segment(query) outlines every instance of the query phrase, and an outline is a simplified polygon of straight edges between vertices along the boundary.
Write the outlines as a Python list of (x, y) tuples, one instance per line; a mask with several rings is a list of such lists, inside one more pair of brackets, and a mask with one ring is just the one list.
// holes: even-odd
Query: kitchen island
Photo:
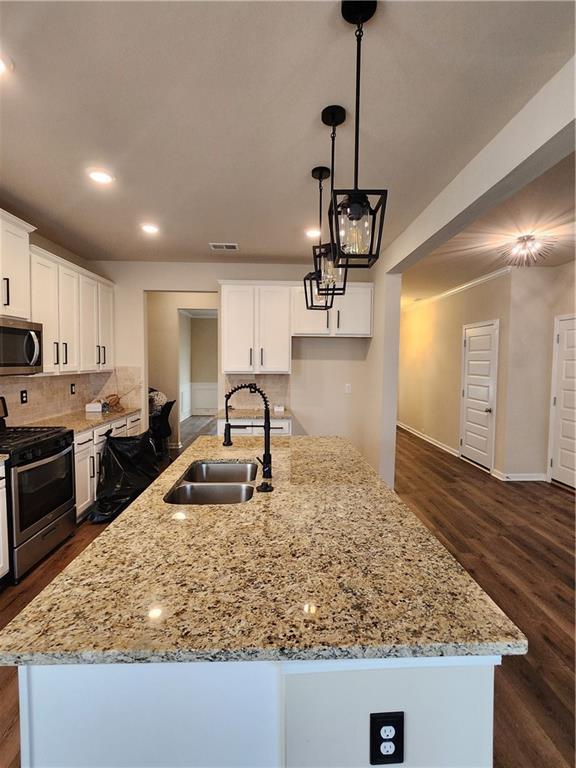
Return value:
[(272, 439), (273, 493), (255, 493), (247, 503), (216, 506), (171, 505), (162, 498), (194, 460), (253, 460), (261, 452), (261, 439), (234, 437), (234, 445), (224, 449), (219, 438), (200, 437), (0, 634), (0, 664), (19, 664), (23, 766), (252, 766), (369, 766), (370, 713), (404, 712), (404, 765), (434, 768), (491, 766), (493, 670), (502, 655), (526, 653), (525, 637), (345, 439), (300, 437)]

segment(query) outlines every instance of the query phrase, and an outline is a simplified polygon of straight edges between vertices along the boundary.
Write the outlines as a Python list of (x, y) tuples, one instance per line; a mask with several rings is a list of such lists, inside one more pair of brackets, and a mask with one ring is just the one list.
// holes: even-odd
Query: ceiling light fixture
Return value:
[(508, 244), (501, 249), (501, 254), (507, 261), (510, 266), (521, 267), (529, 267), (545, 260), (551, 253), (555, 242), (555, 238), (548, 236), (536, 236), (531, 234), (518, 237), (516, 241)]
[[(306, 306), (308, 310), (326, 311), (332, 308), (334, 299), (334, 293), (320, 295), (318, 288), (321, 282), (321, 276), (315, 269), (304, 276), (304, 287)], [(331, 174), (330, 169), (324, 166), (317, 166), (312, 169), (311, 173), (312, 177), (318, 181), (319, 189), (319, 227), (316, 231), (319, 239), (319, 246), (321, 246), (322, 238), (322, 203), (323, 181), (330, 177)]]
[(337, 266), (352, 268), (370, 268), (379, 257), (388, 191), (384, 189), (360, 189), (358, 185), (359, 151), (360, 90), (361, 80), (361, 48), (364, 24), (373, 17), (377, 7), (377, 0), (342, 0), (341, 10), (344, 20), (356, 26), (356, 83), (355, 116), (354, 173), (354, 185), (352, 189), (333, 189), (329, 213), (332, 242), (337, 246), (336, 261)]
[(149, 235), (155, 235), (159, 233), (159, 227), (156, 225), (152, 223), (142, 223), (141, 226), (142, 231)]
[[(347, 267), (336, 267), (336, 246), (331, 237), (329, 242), (313, 246), (314, 270), (316, 274), (317, 291), (320, 296), (324, 295), (340, 296), (345, 295), (347, 282)], [(346, 110), (342, 106), (332, 105), (325, 108), (321, 114), (322, 123), (331, 127), (331, 169), (330, 173), (331, 187), (331, 196), (334, 190), (335, 168), (335, 152), (336, 128), (346, 121)]]
[(14, 70), (14, 63), (11, 58), (4, 54), (0, 54), (0, 76), (3, 76)]
[(110, 172), (100, 168), (89, 168), (87, 171), (89, 178), (96, 183), (102, 185), (108, 185), (112, 183), (116, 178)]

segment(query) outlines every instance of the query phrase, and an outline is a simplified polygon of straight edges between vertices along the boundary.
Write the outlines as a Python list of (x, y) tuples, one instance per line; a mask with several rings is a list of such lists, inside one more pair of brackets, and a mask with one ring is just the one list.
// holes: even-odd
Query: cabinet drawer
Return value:
[(93, 433), (94, 432), (90, 431), (77, 434), (75, 434), (74, 439), (75, 452), (83, 450), (90, 447), (93, 443)]
[(130, 429), (140, 426), (141, 416), (140, 412), (127, 416), (127, 428)]
[(106, 438), (106, 433), (113, 427), (112, 423), (108, 423), (101, 426), (94, 430), (94, 443), (96, 444), (104, 442)]

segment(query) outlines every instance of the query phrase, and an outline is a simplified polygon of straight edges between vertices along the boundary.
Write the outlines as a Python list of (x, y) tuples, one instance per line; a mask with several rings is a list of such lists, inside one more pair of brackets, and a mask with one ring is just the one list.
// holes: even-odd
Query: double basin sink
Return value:
[(254, 491), (254, 486), (249, 484), (255, 480), (257, 472), (257, 464), (252, 462), (223, 462), (195, 461), (164, 497), (164, 501), (170, 504), (217, 505), (241, 503), (247, 502), (252, 498)]

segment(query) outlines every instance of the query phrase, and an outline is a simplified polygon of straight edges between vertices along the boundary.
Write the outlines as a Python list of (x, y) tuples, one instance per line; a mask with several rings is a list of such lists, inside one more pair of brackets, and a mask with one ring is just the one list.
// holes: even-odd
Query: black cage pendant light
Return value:
[(361, 65), (361, 49), (363, 33), (363, 25), (375, 14), (378, 0), (342, 0), (342, 16), (347, 22), (356, 26), (356, 79), (355, 124), (354, 183), (353, 189), (333, 189), (329, 215), (332, 241), (336, 247), (336, 265), (349, 268), (369, 268), (377, 261), (380, 251), (387, 197), (387, 189), (360, 189), (358, 185), (360, 99)]
[[(314, 310), (325, 311), (332, 309), (334, 300), (334, 292), (330, 291), (319, 293), (319, 285), (322, 284), (321, 274), (315, 268), (314, 271), (308, 273), (304, 278), (304, 287), (306, 306), (308, 310)], [(319, 247), (321, 247), (322, 239), (322, 203), (323, 181), (330, 177), (331, 174), (330, 169), (324, 166), (317, 166), (312, 169), (311, 173), (312, 177), (318, 181), (319, 189)]]
[[(345, 295), (347, 282), (347, 267), (337, 267), (336, 246), (331, 237), (329, 242), (313, 246), (314, 269), (317, 282), (317, 293), (321, 296), (325, 295), (340, 296)], [(332, 129), (330, 134), (331, 142), (331, 196), (334, 189), (335, 167), (335, 150), (336, 128), (346, 120), (346, 110), (341, 105), (332, 105), (327, 107), (322, 111), (321, 118), (323, 123)]]

